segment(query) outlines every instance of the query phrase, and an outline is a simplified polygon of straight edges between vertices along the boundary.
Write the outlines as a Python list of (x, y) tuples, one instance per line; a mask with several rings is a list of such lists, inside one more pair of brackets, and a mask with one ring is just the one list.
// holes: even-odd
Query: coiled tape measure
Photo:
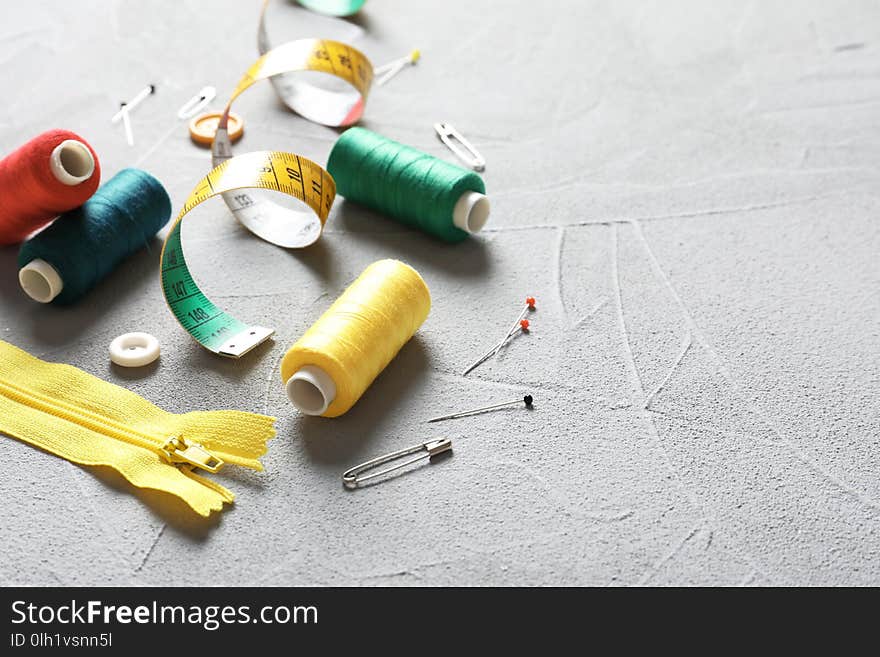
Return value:
[(335, 196), (335, 184), (332, 178), (322, 167), (303, 157), (290, 153), (271, 151), (264, 151), (244, 154), (230, 159), (217, 166), (196, 186), (176, 218), (163, 247), (161, 261), (161, 284), (167, 302), (173, 314), (188, 333), (205, 348), (220, 355), (237, 358), (243, 355), (273, 335), (274, 329), (248, 325), (223, 311), (207, 298), (197, 285), (188, 269), (181, 243), (181, 222), (187, 213), (202, 202), (217, 195), (247, 196), (243, 189), (261, 189), (284, 193), (305, 203), (312, 211), (319, 226), (323, 226)]
[[(259, 23), (257, 39), (258, 51), (263, 57), (284, 58), (283, 52), (287, 49), (300, 52), (293, 55), (292, 59), (299, 57), (304, 66), (298, 67), (285, 66), (282, 60), (276, 72), (266, 74), (262, 77), (271, 77), (271, 82), (281, 100), (293, 111), (314, 122), (333, 127), (349, 126), (357, 122), (363, 113), (366, 98), (373, 79), (373, 66), (365, 55), (356, 49), (342, 42), (329, 40), (296, 40), (273, 49), (268, 36), (266, 14), (270, 0), (264, 0)], [(337, 84), (317, 86), (298, 73), (305, 70), (318, 71), (332, 75), (337, 79), (325, 77), (323, 81)]]
[[(275, 329), (248, 325), (220, 309), (203, 294), (189, 272), (181, 244), (181, 224), (184, 216), (196, 206), (214, 196), (221, 195), (237, 220), (253, 233), (272, 244), (288, 248), (302, 248), (315, 242), (320, 236), (335, 197), (336, 187), (332, 177), (321, 166), (302, 156), (287, 152), (263, 151), (233, 156), (228, 131), (228, 118), (233, 101), (254, 83), (269, 78), (286, 105), (306, 118), (330, 126), (350, 125), (360, 119), (373, 76), (373, 66), (363, 53), (341, 42), (315, 39), (293, 41), (269, 50), (265, 29), (265, 11), (268, 1), (263, 5), (258, 40), (262, 55), (247, 71), (235, 89), (221, 117), (212, 147), (213, 170), (199, 182), (177, 216), (163, 246), (161, 261), (161, 283), (165, 298), (173, 314), (188, 333), (206, 349), (223, 356), (239, 358), (272, 336)], [(317, 72), (333, 76), (338, 85), (332, 88), (317, 87), (296, 75), (303, 72)], [(297, 210), (281, 206), (276, 202), (278, 193), (293, 197), (309, 208)]]

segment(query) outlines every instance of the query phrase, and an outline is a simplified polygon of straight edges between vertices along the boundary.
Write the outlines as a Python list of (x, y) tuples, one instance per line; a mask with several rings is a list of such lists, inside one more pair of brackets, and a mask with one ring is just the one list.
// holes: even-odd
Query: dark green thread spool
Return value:
[(483, 228), (488, 218), (490, 208), (482, 178), (475, 173), (362, 128), (355, 127), (343, 132), (330, 153), (327, 169), (337, 184), (337, 192), (348, 200), (356, 202), (448, 242), (458, 242)]

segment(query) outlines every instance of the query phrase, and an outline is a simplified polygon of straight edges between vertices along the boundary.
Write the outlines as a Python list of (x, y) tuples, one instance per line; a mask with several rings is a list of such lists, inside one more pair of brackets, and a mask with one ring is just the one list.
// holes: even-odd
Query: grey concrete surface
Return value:
[[(164, 496), (133, 490), (110, 472), (85, 470), (7, 438), (0, 439), (0, 582), (7, 584), (349, 584), (372, 585), (880, 584), (880, 435), (878, 415), (880, 7), (870, 2), (443, 2), (371, 0), (356, 20), (325, 19), (282, 2), (272, 7), (271, 31), (275, 43), (308, 35), (349, 39), (379, 63), (420, 47), (422, 62), (370, 96), (363, 125), (443, 157), (451, 157), (433, 136), (431, 123), (449, 120), (476, 143), (489, 160), (485, 178), (494, 207), (487, 231), (462, 245), (448, 247), (340, 200), (318, 245), (296, 253), (273, 248), (239, 227), (219, 200), (196, 212), (184, 229), (185, 248), (203, 288), (236, 316), (277, 328), (276, 342), (236, 362), (210, 356), (184, 333), (164, 306), (157, 276), (159, 243), (126, 263), (84, 301), (70, 310), (37, 306), (15, 288), (15, 249), (0, 249), (0, 337), (46, 359), (67, 362), (135, 391), (169, 410), (238, 408), (276, 415), (278, 432), (259, 474), (229, 469), (217, 477), (237, 494), (237, 504), (206, 522)], [(192, 143), (175, 110), (204, 84), (214, 84), (224, 97), (256, 55), (257, 1), (16, 2), (0, 26), (0, 150), (5, 152), (50, 126), (77, 130), (97, 148), (107, 178), (124, 165), (144, 167), (165, 183), (177, 209), (208, 166), (208, 153)], [(435, 302), (425, 326), (350, 413), (336, 420), (301, 417), (285, 399), (277, 370), (282, 353), (367, 264), (381, 257), (401, 258), (424, 274)], [(324, 163), (337, 133), (286, 112), (265, 82), (238, 99), (247, 134), (235, 150), (290, 149)], [(354, 493), (342, 489), (340, 473), (363, 459), (438, 436), (454, 438), (454, 457)], [(110, 367), (106, 347), (117, 334), (134, 330), (152, 331), (163, 343), (161, 364), (138, 374)], [(532, 332), (465, 379), (456, 374), (504, 330), (527, 293), (539, 298)], [(530, 391), (536, 410), (511, 409), (439, 425), (424, 424), (433, 415), (516, 397)], [(109, 120), (118, 103), (152, 81), (159, 90), (134, 115), (135, 148)]]

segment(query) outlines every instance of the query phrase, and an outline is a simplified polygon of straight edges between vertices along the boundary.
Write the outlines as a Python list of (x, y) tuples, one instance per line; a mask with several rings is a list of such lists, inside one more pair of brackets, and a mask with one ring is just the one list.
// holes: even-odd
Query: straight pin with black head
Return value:
[(111, 122), (115, 124), (121, 120), (147, 98), (154, 93), (156, 88), (154, 84), (150, 84), (143, 89), (133, 98), (129, 101), (120, 103), (120, 110), (111, 118)]
[(527, 409), (532, 409), (533, 399), (532, 395), (528, 394), (521, 399), (519, 399), (470, 410), (448, 415), (438, 417), (428, 420), (429, 423), (458, 418), (468, 415), (475, 414), (507, 406), (524, 403)]

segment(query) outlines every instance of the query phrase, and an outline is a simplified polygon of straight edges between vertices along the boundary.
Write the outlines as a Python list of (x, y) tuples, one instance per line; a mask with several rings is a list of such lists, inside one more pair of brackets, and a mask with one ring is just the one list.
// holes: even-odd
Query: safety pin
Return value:
[(381, 86), (389, 81), (408, 66), (414, 66), (420, 58), (420, 51), (417, 49), (412, 51), (407, 55), (387, 63), (374, 69), (374, 76), (376, 76), (376, 84)]
[(179, 119), (187, 119), (193, 116), (205, 107), (216, 97), (217, 93), (216, 88), (210, 86), (206, 86), (201, 89), (198, 94), (186, 102), (178, 111), (177, 115)]
[[(476, 171), (484, 171), (486, 163), (485, 160), (476, 148), (465, 138), (450, 124), (446, 123), (435, 123), (434, 128), (438, 136), (449, 149), (461, 160)], [(464, 147), (465, 151), (457, 145), (455, 141), (459, 142)]]
[[(355, 489), (362, 483), (407, 466), (426, 458), (430, 459), (442, 453), (452, 450), (452, 443), (450, 439), (438, 439), (403, 449), (369, 460), (346, 471), (342, 476), (344, 486), (349, 489)], [(365, 476), (359, 476), (364, 472), (389, 462), (418, 452), (425, 452), (400, 463)]]

